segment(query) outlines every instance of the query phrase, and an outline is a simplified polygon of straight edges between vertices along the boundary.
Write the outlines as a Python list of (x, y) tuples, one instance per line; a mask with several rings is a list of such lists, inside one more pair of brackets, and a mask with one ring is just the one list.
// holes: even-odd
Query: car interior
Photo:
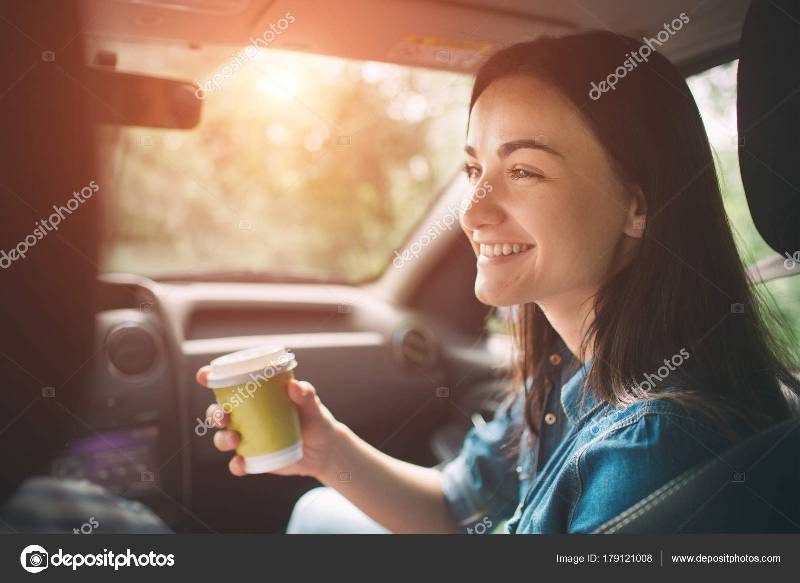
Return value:
[[(228, 457), (215, 449), (203, 420), (214, 395), (195, 381), (196, 370), (222, 354), (265, 344), (286, 345), (297, 356), (297, 377), (310, 381), (333, 414), (376, 448), (410, 462), (433, 467), (454, 458), (469, 427), (489, 420), (508, 381), (510, 346), (505, 309), (490, 309), (474, 297), (475, 256), (457, 223), (437, 230), (465, 194), (461, 154), (471, 78), (484, 59), (498, 48), (539, 37), (601, 28), (641, 39), (685, 12), (689, 23), (659, 49), (699, 86), (706, 75), (729, 75), (728, 110), (737, 115), (738, 139), (727, 142), (728, 162), (741, 177), (740, 200), (730, 208), (754, 285), (772, 290), (794, 334), (800, 321), (800, 205), (796, 139), (800, 124), (799, 8), (788, 3), (739, 0), (596, 0), (591, 2), (534, 0), (81, 0), (72, 16), (46, 29), (28, 7), (2, 18), (4, 49), (19, 55), (19, 88), (4, 94), (0, 105), (14, 113), (4, 140), (18, 145), (4, 163), (3, 213), (25, 216), (24, 225), (3, 237), (5, 250), (68, 191), (98, 181), (97, 208), (76, 212), (58, 233), (3, 277), (3, 370), (23, 378), (32, 344), (48, 341), (56, 395), (64, 386), (75, 403), (48, 410), (83, 436), (64, 442), (50, 416), (29, 420), (39, 440), (56, 442), (47, 470), (54, 476), (86, 478), (149, 507), (178, 533), (283, 532), (296, 499), (318, 483), (309, 478), (262, 475), (235, 478), (227, 471)], [(796, 418), (755, 437), (726, 456), (680, 476), (607, 525), (599, 532), (800, 532), (800, 435)], [(28, 401), (21, 400), (9, 416), (20, 415)], [(748, 480), (738, 489), (731, 472)], [(79, 318), (91, 312), (93, 328)]]

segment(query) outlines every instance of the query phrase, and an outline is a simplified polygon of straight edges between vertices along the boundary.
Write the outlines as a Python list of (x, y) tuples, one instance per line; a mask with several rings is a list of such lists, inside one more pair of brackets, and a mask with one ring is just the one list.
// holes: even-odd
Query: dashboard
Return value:
[(331, 412), (367, 441), (386, 452), (422, 465), (433, 465), (455, 455), (475, 409), (491, 414), (491, 395), (498, 390), (497, 361), (483, 338), (470, 338), (437, 321), (391, 305), (368, 288), (331, 285), (236, 283), (160, 283), (132, 275), (107, 275), (100, 278), (96, 327), (96, 353), (88, 365), (91, 378), (81, 411), (86, 431), (52, 462), (53, 475), (90, 479), (125, 497), (142, 501), (177, 531), (210, 532), (280, 532), (297, 497), (317, 483), (309, 478), (264, 475), (236, 478), (227, 473), (228, 456), (216, 451), (204, 423), (205, 411), (213, 399), (212, 393), (195, 382), (195, 370), (222, 354), (262, 344), (280, 344), (291, 348), (298, 360), (297, 376), (313, 383)]

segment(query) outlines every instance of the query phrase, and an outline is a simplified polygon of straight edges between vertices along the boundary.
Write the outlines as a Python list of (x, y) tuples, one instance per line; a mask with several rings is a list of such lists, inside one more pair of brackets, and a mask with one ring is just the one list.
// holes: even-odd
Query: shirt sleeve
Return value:
[(610, 432), (588, 446), (576, 459), (577, 497), (567, 525), (568, 533), (590, 533), (683, 472), (723, 452), (729, 444), (723, 436), (708, 426), (684, 416), (646, 413), (624, 426)]
[(519, 482), (516, 472), (516, 458), (508, 455), (508, 444), (519, 424), (520, 404), (525, 400), (520, 396), (512, 405), (513, 393), (501, 402), (492, 420), (481, 426), (474, 426), (467, 432), (460, 453), (442, 468), (443, 493), (453, 516), (462, 526), (467, 527), (480, 522), (495, 524), (512, 515), (518, 503), (519, 491)]

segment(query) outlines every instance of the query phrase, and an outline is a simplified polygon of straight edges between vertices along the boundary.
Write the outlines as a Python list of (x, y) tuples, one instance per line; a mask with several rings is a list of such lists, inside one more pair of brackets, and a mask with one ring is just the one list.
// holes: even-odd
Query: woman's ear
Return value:
[(637, 185), (632, 190), (633, 195), (629, 203), (624, 231), (624, 233), (630, 237), (639, 239), (643, 237), (646, 228), (647, 212), (647, 203), (641, 188)]

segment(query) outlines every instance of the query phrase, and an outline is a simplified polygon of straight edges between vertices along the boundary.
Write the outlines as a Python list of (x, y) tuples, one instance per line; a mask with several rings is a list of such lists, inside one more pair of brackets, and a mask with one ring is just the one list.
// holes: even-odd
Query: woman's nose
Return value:
[(488, 224), (496, 224), (502, 220), (503, 210), (496, 204), (497, 194), (497, 190), (489, 181), (483, 181), (473, 186), (469, 197), (462, 201), (462, 208), (461, 223), (462, 229), (467, 229), (474, 230)]

